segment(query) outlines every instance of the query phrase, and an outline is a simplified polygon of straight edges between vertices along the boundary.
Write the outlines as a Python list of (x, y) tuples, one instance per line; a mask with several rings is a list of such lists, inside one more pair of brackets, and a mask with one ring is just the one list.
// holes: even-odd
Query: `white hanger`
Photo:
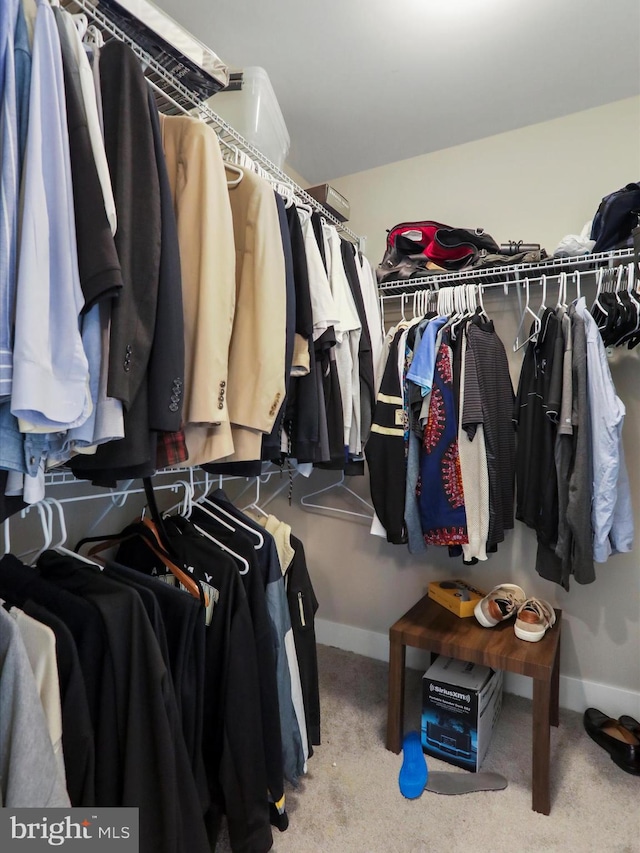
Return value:
[(69, 556), (95, 568), (102, 568), (99, 564), (65, 547), (64, 544), (67, 539), (67, 532), (63, 505), (57, 499), (47, 497), (44, 502), (58, 511), (58, 518), (60, 529), (60, 540), (54, 543), (52, 542), (49, 547), (59, 553)]
[(81, 39), (84, 39), (88, 29), (89, 25), (89, 21), (87, 16), (83, 13), (73, 14), (72, 17), (73, 21), (79, 33)]
[(244, 176), (244, 174), (241, 168), (226, 161), (224, 161), (224, 169), (237, 176), (231, 180), (227, 179), (227, 187), (232, 188), (237, 187), (241, 182)]
[[(303, 496), (300, 500), (301, 505), (306, 508), (318, 509), (343, 515), (357, 517), (366, 519), (370, 521), (373, 519), (374, 509), (368, 502), (354, 491), (344, 484), (345, 475), (343, 471), (339, 480), (335, 483), (316, 491)], [(367, 508), (371, 512), (366, 514), (324, 505), (312, 502), (309, 499), (329, 492), (335, 489), (339, 489), (345, 491), (351, 495)]]
[[(525, 305), (517, 331), (512, 351), (516, 352), (532, 340), (536, 340), (541, 326), (541, 321), (539, 316), (530, 308), (530, 285), (528, 277), (524, 281), (526, 300)], [(523, 328), (527, 314), (533, 318), (534, 322), (534, 331), (521, 343), (519, 343), (519, 335)]]
[(237, 529), (220, 517), (213, 511), (204, 506), (203, 505), (203, 501), (197, 501), (196, 505), (198, 509), (211, 517), (215, 520), (222, 526), (232, 532), (233, 532)]
[[(256, 530), (229, 512), (218, 504), (205, 497), (197, 502), (200, 507), (204, 502), (215, 514), (219, 513), (229, 519), (233, 524), (237, 524), (248, 532), (257, 539), (257, 543), (254, 547), (256, 551), (263, 547), (264, 543), (264, 537), (261, 532)], [(219, 522), (222, 520), (218, 518)]]
[(9, 525), (10, 519), (8, 516), (3, 523), (3, 557), (10, 553), (11, 549), (10, 534), (10, 530)]
[(477, 292), (477, 301), (479, 306), (481, 310), (482, 315), (488, 320), (489, 318), (484, 306), (483, 299), (483, 285), (479, 284)]
[[(257, 512), (265, 517), (268, 517), (268, 513), (267, 513), (259, 506), (258, 502), (260, 498), (260, 492), (261, 478), (259, 475), (256, 479), (256, 494), (253, 502), (246, 506), (241, 509), (242, 513), (251, 510)], [(269, 474), (264, 482), (268, 482), (270, 476)]]
[(194, 485), (184, 480), (178, 480), (172, 486), (171, 491), (176, 492), (181, 485), (184, 489), (184, 494), (183, 499), (163, 512), (163, 518), (173, 513), (177, 510), (181, 516), (188, 518), (190, 517), (194, 494)]
[(540, 276), (540, 280), (542, 285), (542, 299), (541, 304), (538, 310), (538, 316), (541, 318), (547, 308), (546, 304), (547, 288), (547, 277), (544, 273)]
[[(597, 284), (596, 293), (591, 313), (593, 313), (593, 306), (597, 306), (601, 313), (608, 317), (608, 312), (603, 306), (600, 301), (600, 295), (603, 291), (603, 283), (605, 271), (604, 267), (598, 270)], [(601, 327), (598, 328), (602, 328), (605, 326)]]
[(87, 43), (95, 45), (96, 48), (101, 49), (104, 45), (104, 38), (101, 31), (93, 24), (88, 27), (85, 36)]
[(581, 299), (581, 274), (579, 270), (575, 270), (573, 274), (574, 278), (574, 282), (576, 287), (576, 299)]
[(558, 298), (556, 306), (556, 310), (566, 306), (566, 290), (567, 276), (566, 272), (561, 272), (558, 276)]
[[(25, 518), (28, 513), (34, 506), (38, 512), (41, 524), (44, 541), (45, 543), (41, 549), (35, 551), (35, 555), (31, 559), (32, 565), (36, 563), (38, 559), (44, 551), (48, 549), (52, 540), (52, 511), (50, 506), (46, 505), (42, 501), (31, 505), (22, 510), (21, 514), (21, 518)], [(28, 555), (34, 553), (32, 548), (18, 555), (18, 559), (22, 559)]]
[(241, 563), (244, 567), (243, 569), (239, 569), (239, 573), (243, 575), (249, 571), (249, 562), (243, 557), (218, 540), (208, 532), (201, 528), (196, 524), (192, 522), (194, 528), (202, 535), (218, 546), (221, 550), (230, 554)]
[(313, 212), (313, 208), (307, 203), (294, 194), (294, 202), (298, 210), (304, 211), (310, 214)]

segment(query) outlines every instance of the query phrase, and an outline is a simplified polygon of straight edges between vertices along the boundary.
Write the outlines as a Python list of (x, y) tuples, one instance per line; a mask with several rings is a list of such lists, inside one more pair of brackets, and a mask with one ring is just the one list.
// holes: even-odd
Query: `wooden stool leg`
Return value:
[(560, 637), (559, 637), (551, 680), (550, 713), (550, 724), (556, 727), (559, 727), (559, 677), (560, 655)]
[(532, 748), (532, 810), (546, 815), (550, 814), (550, 717), (551, 691), (551, 678), (547, 679), (533, 679), (533, 725)]
[(388, 712), (386, 749), (398, 754), (401, 749), (404, 719), (405, 667), (406, 648), (404, 644), (390, 633), (389, 677), (388, 682)]

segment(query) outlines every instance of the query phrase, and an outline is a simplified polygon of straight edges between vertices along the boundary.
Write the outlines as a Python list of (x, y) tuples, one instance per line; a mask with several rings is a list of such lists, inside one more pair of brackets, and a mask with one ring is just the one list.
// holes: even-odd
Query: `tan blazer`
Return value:
[(229, 352), (236, 302), (234, 231), (225, 170), (217, 138), (213, 130), (198, 119), (161, 115), (163, 144), (177, 221), (182, 275), (185, 341), (185, 378), (183, 414), (189, 465), (196, 465), (228, 456), (233, 450), (228, 401), (229, 383)]
[(228, 461), (238, 461), (260, 459), (262, 433), (270, 433), (285, 395), (286, 280), (284, 255), (277, 208), (273, 186), (252, 172), (243, 168), (243, 177), (238, 185), (228, 189), (232, 209), (236, 254), (236, 307), (229, 356), (228, 403), (235, 451)]

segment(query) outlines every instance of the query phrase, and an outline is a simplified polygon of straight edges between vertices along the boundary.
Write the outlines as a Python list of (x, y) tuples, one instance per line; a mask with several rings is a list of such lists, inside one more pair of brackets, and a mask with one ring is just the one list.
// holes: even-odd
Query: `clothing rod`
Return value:
[[(142, 48), (133, 38), (122, 30), (93, 4), (90, 0), (62, 0), (62, 6), (68, 7), (71, 12), (81, 11), (105, 33), (127, 44), (134, 52), (141, 62), (146, 78), (155, 83), (154, 88), (170, 100), (172, 104), (189, 113), (196, 111), (215, 131), (220, 141), (231, 142), (247, 154), (275, 178), (285, 184), (291, 186), (295, 194), (305, 203), (309, 205), (337, 228), (361, 249), (365, 241), (342, 223), (284, 172), (242, 136), (213, 110), (207, 102), (202, 102), (173, 75)], [(163, 86), (168, 87), (168, 91)]]

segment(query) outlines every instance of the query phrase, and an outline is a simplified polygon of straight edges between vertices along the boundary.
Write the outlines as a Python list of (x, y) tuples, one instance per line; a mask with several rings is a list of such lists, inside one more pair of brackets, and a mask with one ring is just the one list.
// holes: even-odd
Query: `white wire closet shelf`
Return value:
[(134, 52), (141, 62), (145, 75), (152, 85), (159, 108), (163, 113), (170, 115), (194, 112), (214, 129), (222, 145), (236, 149), (249, 157), (277, 181), (286, 187), (290, 187), (298, 199), (320, 213), (326, 221), (334, 225), (350, 240), (361, 248), (364, 241), (334, 216), (316, 200), (211, 109), (208, 103), (199, 100), (197, 96), (182, 84), (179, 79), (158, 62), (137, 43), (134, 38), (123, 31), (89, 0), (61, 0), (61, 5), (73, 13), (82, 12), (102, 33), (105, 39), (114, 38), (127, 44)]
[(499, 284), (522, 280), (526, 277), (534, 277), (542, 274), (551, 275), (578, 270), (582, 272), (588, 272), (604, 266), (612, 266), (632, 260), (635, 253), (631, 247), (599, 253), (595, 253), (577, 257), (557, 258), (551, 257), (536, 263), (507, 265), (464, 270), (421, 277), (378, 283), (379, 294), (398, 295), (424, 289), (436, 290), (443, 286), (472, 283), (483, 284)]

